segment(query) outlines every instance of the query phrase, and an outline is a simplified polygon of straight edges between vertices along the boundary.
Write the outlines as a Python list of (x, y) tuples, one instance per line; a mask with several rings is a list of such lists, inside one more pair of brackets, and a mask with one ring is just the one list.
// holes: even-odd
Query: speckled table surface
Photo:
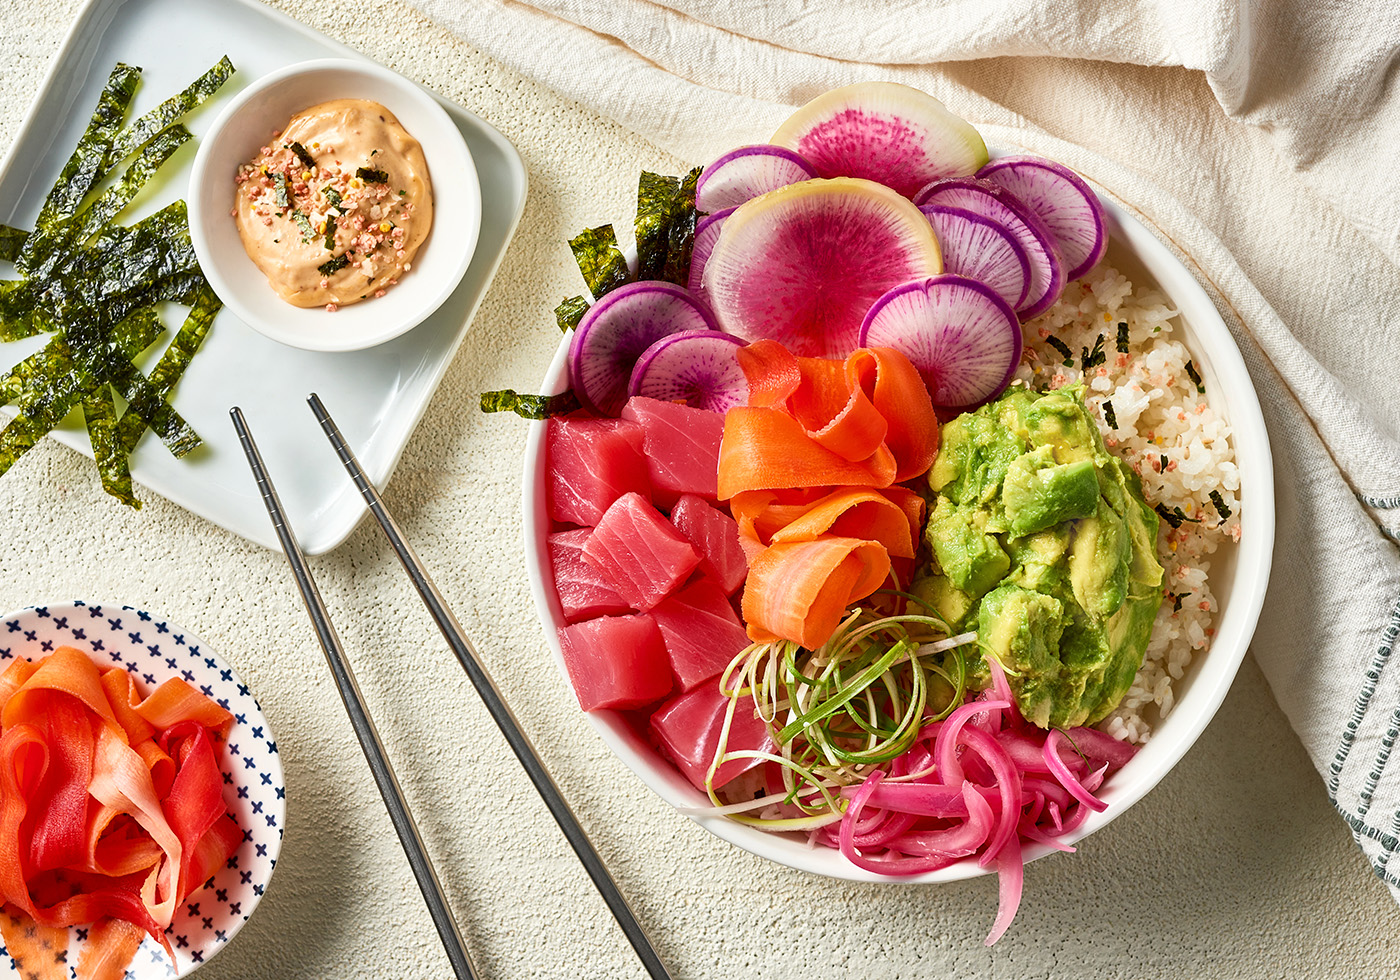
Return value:
[[(403, 455), (386, 497), (677, 978), (803, 978), (834, 970), (853, 977), (1382, 977), (1400, 974), (1396, 905), (1364, 864), (1251, 658), (1212, 725), (1156, 790), (1071, 855), (1054, 855), (1030, 866), (1017, 923), (993, 950), (981, 945), (998, 901), (992, 877), (935, 887), (853, 884), (820, 879), (768, 863), (720, 841), (670, 810), (613, 757), (584, 721), (549, 660), (527, 588), (518, 489), (526, 425), (474, 410), (480, 390), (536, 387), (557, 342), (549, 308), (578, 287), (564, 240), (578, 229), (628, 214), (638, 169), (679, 172), (683, 165), (636, 136), (509, 71), (402, 5), (289, 0), (273, 5), (477, 112), (520, 148), (531, 186), (522, 224), (460, 350)], [(343, 711), (281, 556), (239, 539), (149, 493), (139, 513), (107, 500), (87, 459), (46, 440), (0, 481), (0, 608), (70, 597), (116, 599), (158, 610), (210, 640), (253, 686), (279, 739), (287, 784), (288, 826), (278, 871), (254, 918), (199, 975), (215, 978), (444, 977), (450, 971)], [(311, 562), (483, 977), (643, 977), (639, 964), (431, 624), (377, 529), (362, 524), (343, 546)], [(0, 14), (0, 145), (7, 148), (81, 5), (73, 0), (1, 0)]]

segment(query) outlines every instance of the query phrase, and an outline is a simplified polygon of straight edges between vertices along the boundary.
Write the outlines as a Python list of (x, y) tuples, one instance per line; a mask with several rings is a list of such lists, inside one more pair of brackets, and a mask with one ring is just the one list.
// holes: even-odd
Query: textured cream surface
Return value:
[[(1217, 718), (1160, 787), (1070, 855), (1055, 855), (1029, 866), (1018, 921), (992, 951), (981, 946), (998, 900), (992, 877), (929, 888), (821, 880), (765, 862), (720, 841), (670, 810), (612, 756), (587, 725), (550, 662), (528, 593), (520, 528), (520, 461), (527, 425), (474, 410), (482, 389), (536, 389), (558, 339), (550, 308), (581, 286), (563, 241), (582, 227), (627, 219), (639, 168), (678, 173), (684, 163), (497, 64), (399, 3), (280, 2), (275, 6), (477, 112), (517, 145), (532, 187), (521, 227), (462, 347), (406, 450), (386, 497), (676, 978), (936, 977), (1386, 977), (1400, 974), (1396, 905), (1370, 874), (1252, 659), (1248, 659)], [(13, 609), (41, 599), (115, 599), (157, 610), (202, 635), (244, 674), (277, 734), (288, 785), (288, 828), (277, 873), (253, 919), (201, 978), (434, 978), (450, 972), (336, 694), (282, 557), (245, 542), (148, 493), (140, 513), (105, 498), (89, 460), (46, 440), (0, 481), (0, 608)], [(483, 978), (644, 977), (644, 972), (431, 624), (377, 529), (363, 524), (343, 546), (311, 563)], [(71, 0), (2, 0), (0, 13), (0, 147), (8, 147), (79, 5)], [(1137, 90), (1158, 84), (1178, 98), (1209, 99), (1201, 77), (1177, 70), (1127, 69), (1117, 82)], [(993, 95), (1005, 88), (990, 63), (969, 69)], [(1094, 82), (1067, 62), (1067, 82)]]

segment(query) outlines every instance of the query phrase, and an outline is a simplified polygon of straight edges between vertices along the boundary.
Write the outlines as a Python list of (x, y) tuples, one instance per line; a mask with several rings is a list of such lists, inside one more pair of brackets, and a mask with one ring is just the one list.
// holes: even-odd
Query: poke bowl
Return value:
[[(1139, 742), (1131, 758), (1110, 774), (1096, 793), (1103, 805), (1054, 842), (1024, 841), (1021, 856), (1032, 861), (1094, 833), (1150, 791), (1189, 749), (1219, 708), (1244, 656), (1258, 618), (1268, 580), (1274, 537), (1272, 458), (1259, 404), (1242, 357), (1223, 319), (1192, 272), (1135, 215), (1107, 200), (1102, 200), (1105, 250), (1100, 267), (1108, 267), (1169, 314), (1171, 336), (1185, 345), (1194, 389), (1231, 432), (1238, 476), (1233, 541), (1208, 556), (1211, 614), (1208, 636), (1195, 636), (1196, 653), (1186, 663), (1168, 664), (1170, 695), (1144, 703), (1144, 730), (1116, 728), (1117, 735)], [(971, 856), (923, 873), (890, 875), (851, 863), (836, 847), (812, 846), (806, 833), (764, 831), (729, 819), (659, 750), (657, 740), (627, 712), (605, 709), (587, 711), (586, 718), (613, 752), (653, 791), (713, 834), (752, 853), (791, 868), (844, 880), (920, 883), (949, 882), (994, 871)], [(549, 510), (546, 423), (534, 423), (528, 438), (524, 466), (524, 538), (532, 591), (550, 649), (563, 678), (574, 689), (558, 636), (568, 624), (556, 588), (548, 536), (559, 529)], [(570, 339), (565, 337), (544, 379), (541, 391), (548, 395), (565, 391), (571, 386)], [(1224, 525), (1229, 507), (1220, 506), (1218, 523)], [(1199, 520), (1178, 511), (1173, 520)], [(1028, 338), (1039, 321), (1026, 322)]]

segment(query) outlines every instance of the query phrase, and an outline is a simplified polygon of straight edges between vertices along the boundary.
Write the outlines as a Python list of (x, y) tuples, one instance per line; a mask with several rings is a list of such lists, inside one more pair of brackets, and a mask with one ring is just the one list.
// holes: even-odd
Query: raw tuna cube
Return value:
[(658, 701), (672, 691), (672, 678), (661, 634), (654, 618), (644, 615), (604, 616), (559, 628), (558, 635), (564, 661), (576, 695), (583, 710), (636, 708)]
[(671, 521), (702, 555), (700, 570), (724, 589), (727, 595), (736, 592), (745, 581), (748, 566), (736, 523), (730, 516), (710, 505), (697, 495), (683, 494), (671, 511)]
[[(668, 700), (651, 716), (650, 725), (662, 751), (695, 786), (703, 792), (707, 773), (714, 759), (729, 700), (720, 691), (716, 684), (706, 684)], [(753, 716), (752, 701), (744, 698), (736, 708), (726, 744), (726, 750), (751, 750), (775, 753), (776, 745), (765, 722)], [(716, 772), (713, 786), (719, 787), (746, 771), (763, 763), (761, 759), (744, 758), (725, 762)]]
[(709, 579), (700, 578), (658, 604), (652, 612), (661, 631), (673, 672), (681, 691), (688, 691), (717, 676), (738, 653), (751, 643), (725, 592)]
[(637, 493), (629, 493), (620, 498), (609, 507), (583, 546), (583, 557), (601, 572), (604, 580), (633, 608), (647, 612), (685, 581), (699, 563), (700, 555), (666, 518)]
[(652, 485), (652, 499), (660, 507), (668, 510), (682, 493), (694, 493), (711, 500), (717, 499), (718, 457), (724, 422), (723, 414), (635, 395), (628, 400), (621, 413), (623, 419), (634, 421), (643, 427), (645, 454)]
[(548, 509), (551, 519), (563, 523), (594, 527), (613, 501), (629, 492), (650, 496), (650, 480), (643, 450), (644, 440), (642, 428), (634, 422), (612, 419), (553, 418), (547, 421), (546, 452)]
[(554, 574), (554, 581), (566, 621), (572, 623), (594, 617), (628, 612), (632, 607), (606, 583), (598, 569), (583, 558), (583, 544), (593, 532), (588, 528), (573, 529), (548, 535), (547, 543)]

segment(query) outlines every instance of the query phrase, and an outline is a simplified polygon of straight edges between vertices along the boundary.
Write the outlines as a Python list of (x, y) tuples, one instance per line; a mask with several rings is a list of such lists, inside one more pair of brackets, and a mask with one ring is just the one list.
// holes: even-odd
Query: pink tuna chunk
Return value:
[(547, 543), (554, 575), (555, 586), (560, 600), (565, 620), (571, 623), (600, 616), (628, 612), (632, 607), (607, 584), (596, 567), (584, 559), (582, 547), (592, 532), (588, 527), (550, 534)]
[(603, 578), (631, 607), (647, 612), (685, 581), (699, 563), (700, 555), (669, 521), (639, 494), (629, 493), (615, 501), (604, 514), (583, 547), (584, 558), (599, 570)]
[(672, 679), (661, 634), (654, 618), (644, 615), (606, 616), (559, 628), (558, 635), (562, 654), (574, 691), (583, 710), (636, 708), (658, 701), (672, 690)]
[(717, 676), (739, 652), (751, 644), (747, 634), (723, 590), (708, 579), (700, 578), (659, 603), (651, 612), (661, 631), (674, 675), (681, 690), (688, 691)]
[(694, 493), (711, 500), (717, 499), (717, 475), (719, 448), (723, 432), (724, 416), (719, 413), (635, 395), (628, 400), (621, 413), (622, 418), (636, 422), (643, 427), (645, 454), (653, 490), (652, 499), (661, 509), (669, 509), (683, 493)]
[(630, 492), (650, 496), (650, 481), (643, 449), (644, 441), (643, 431), (637, 423), (613, 419), (553, 418), (547, 421), (546, 450), (548, 509), (551, 519), (563, 523), (593, 527), (616, 498)]
[(701, 572), (714, 581), (729, 594), (735, 593), (745, 581), (748, 567), (736, 522), (727, 514), (714, 507), (695, 494), (683, 494), (671, 510), (671, 520), (684, 537), (692, 543), (702, 556), (700, 567)]
[[(719, 690), (717, 682), (674, 697), (666, 702), (651, 716), (650, 725), (664, 756), (670, 759), (692, 784), (704, 793), (706, 776), (715, 756), (729, 701)], [(776, 745), (765, 722), (753, 716), (751, 700), (742, 697), (735, 710), (726, 745), (726, 750), (754, 750), (772, 753), (776, 751)], [(760, 759), (745, 758), (728, 761), (717, 769), (713, 785), (717, 788), (764, 761)]]

